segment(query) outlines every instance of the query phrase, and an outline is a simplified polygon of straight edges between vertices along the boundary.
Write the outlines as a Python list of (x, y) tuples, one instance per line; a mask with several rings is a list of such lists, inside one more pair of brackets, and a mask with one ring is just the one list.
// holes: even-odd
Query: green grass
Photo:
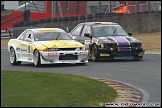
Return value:
[(117, 94), (115, 90), (114, 89), (99, 81), (85, 77), (81, 76), (77, 76), (68, 74), (62, 74), (46, 72), (33, 72), (11, 71), (1, 71), (1, 106), (4, 107), (86, 107), (98, 107), (100, 102), (112, 102), (115, 98)]

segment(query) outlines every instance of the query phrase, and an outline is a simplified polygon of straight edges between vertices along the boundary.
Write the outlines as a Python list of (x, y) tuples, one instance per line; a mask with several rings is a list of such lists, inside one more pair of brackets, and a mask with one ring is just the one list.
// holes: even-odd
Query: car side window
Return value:
[(85, 32), (86, 33), (92, 34), (91, 33), (91, 31), (90, 26), (88, 26)]
[(19, 38), (19, 40), (24, 40), (24, 36), (26, 35), (27, 31), (24, 32), (24, 34), (23, 32)]
[(31, 31), (27, 31), (27, 32), (24, 37), (24, 41), (26, 37), (27, 38), (30, 38), (32, 41), (34, 39), (33, 34), (33, 32)]
[(72, 34), (70, 35), (79, 36), (80, 33), (82, 29), (83, 25), (80, 25), (74, 29), (71, 33)]
[(86, 25), (85, 25), (82, 32), (81, 36), (85, 37), (84, 36), (85, 33), (90, 33), (90, 26)]

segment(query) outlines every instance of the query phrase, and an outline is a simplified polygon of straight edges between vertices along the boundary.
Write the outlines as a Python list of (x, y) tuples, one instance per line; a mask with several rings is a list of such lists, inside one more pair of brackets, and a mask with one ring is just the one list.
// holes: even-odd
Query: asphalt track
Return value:
[(94, 62), (90, 61), (84, 66), (69, 64), (60, 64), (48, 65), (44, 65), (41, 67), (36, 67), (31, 63), (27, 63), (23, 62), (21, 66), (12, 66), (9, 61), (9, 54), (7, 50), (8, 49), (1, 49), (1, 70), (18, 70), (23, 71), (44, 72), (50, 72), (66, 74), (71, 74), (90, 77), (102, 78), (119, 82), (126, 84), (133, 87), (137, 89), (141, 92), (143, 97), (143, 101), (141, 102), (154, 103), (160, 103), (160, 107), (161, 105), (161, 54), (145, 54), (143, 60), (139, 61), (106, 61)]

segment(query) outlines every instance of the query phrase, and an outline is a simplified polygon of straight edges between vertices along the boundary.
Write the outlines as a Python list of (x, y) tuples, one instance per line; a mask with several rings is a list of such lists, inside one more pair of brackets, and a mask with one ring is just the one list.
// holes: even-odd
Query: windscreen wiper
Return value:
[(117, 29), (116, 27), (115, 30), (113, 32), (113, 37)]
[(60, 34), (61, 33), (59, 33), (56, 38), (56, 40), (57, 40)]

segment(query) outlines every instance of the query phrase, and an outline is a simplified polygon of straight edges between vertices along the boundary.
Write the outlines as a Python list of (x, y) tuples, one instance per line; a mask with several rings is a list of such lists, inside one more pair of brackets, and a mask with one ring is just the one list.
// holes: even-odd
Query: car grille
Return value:
[(62, 51), (68, 51), (75, 50), (77, 48), (58, 48)]
[(61, 55), (59, 56), (59, 60), (77, 60), (78, 59), (78, 55), (66, 54), (65, 55)]
[(128, 56), (132, 54), (130, 51), (118, 51), (120, 52), (115, 52), (115, 55), (124, 56)]

